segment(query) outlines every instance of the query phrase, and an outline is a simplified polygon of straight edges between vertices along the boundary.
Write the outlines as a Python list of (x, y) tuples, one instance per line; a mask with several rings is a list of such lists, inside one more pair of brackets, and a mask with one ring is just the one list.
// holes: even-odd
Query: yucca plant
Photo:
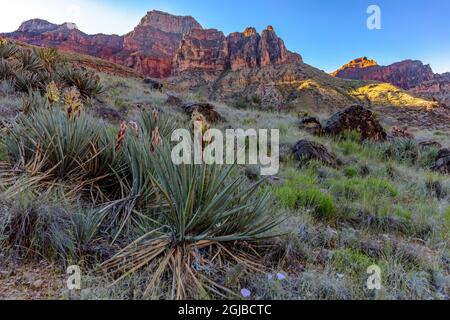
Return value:
[(26, 70), (33, 73), (37, 73), (44, 70), (44, 66), (39, 56), (33, 51), (22, 51), (17, 55), (17, 59), (19, 62), (22, 70)]
[(16, 55), (18, 52), (19, 51), (17, 47), (14, 43), (12, 43), (5, 39), (0, 39), (0, 58), (7, 59), (8, 59)]
[(28, 114), (35, 111), (40, 110), (44, 110), (49, 108), (49, 103), (48, 99), (44, 98), (38, 91), (30, 91), (27, 96), (23, 98), (22, 106), (22, 110), (24, 114)]
[(13, 80), (15, 89), (18, 91), (25, 93), (28, 93), (32, 91), (41, 87), (39, 77), (37, 74), (26, 70), (16, 70), (18, 71), (14, 71)]
[(142, 132), (145, 136), (151, 137), (154, 130), (158, 127), (159, 134), (165, 139), (169, 139), (172, 133), (176, 127), (176, 123), (169, 117), (155, 109), (152, 113), (147, 112), (143, 111), (138, 114), (136, 123), (138, 127)]
[(68, 65), (60, 69), (59, 74), (60, 79), (66, 86), (71, 87), (76, 87), (84, 99), (94, 98), (101, 94), (104, 90), (101, 84), (98, 76), (92, 71), (85, 70), (80, 68), (75, 68)]
[(59, 51), (55, 48), (40, 48), (34, 50), (34, 54), (40, 58), (42, 64), (46, 70), (46, 71), (50, 72), (54, 72), (62, 61), (61, 55), (60, 55)]
[(12, 67), (10, 62), (3, 58), (0, 58), (0, 80), (6, 80), (11, 79), (14, 73), (14, 71)]
[(269, 193), (257, 193), (260, 182), (250, 186), (245, 186), (245, 179), (241, 177), (233, 178), (233, 167), (225, 167), (213, 165), (176, 165), (172, 163), (170, 147), (166, 144), (156, 149), (155, 153), (148, 158), (154, 171), (150, 173), (150, 182), (159, 198), (159, 210), (152, 215), (154, 222), (144, 235), (134, 241), (110, 260), (104, 263), (101, 267), (112, 273), (120, 275), (116, 282), (143, 268), (150, 268), (153, 274), (145, 291), (145, 296), (154, 297), (158, 295), (158, 286), (163, 288), (163, 294), (174, 299), (201, 297), (207, 297), (211, 294), (224, 297), (233, 293), (210, 277), (201, 270), (223, 272), (227, 263), (244, 264), (249, 270), (260, 271), (264, 268), (257, 263), (257, 254), (253, 245), (259, 240), (274, 236), (273, 229), (280, 222), (277, 218), (269, 214), (267, 208)]
[(102, 192), (97, 186), (100, 181), (107, 178), (112, 173), (110, 167), (114, 162), (113, 139), (109, 139), (105, 128), (83, 113), (78, 117), (69, 118), (66, 112), (55, 109), (50, 110), (38, 110), (32, 114), (32, 117), (23, 116), (18, 119), (11, 129), (6, 139), (6, 143), (9, 153), (16, 162), (18, 167), (23, 168), (31, 175), (37, 174), (43, 177), (39, 182), (45, 185), (51, 185), (58, 180), (63, 180), (71, 184), (74, 193), (81, 190), (95, 191)]

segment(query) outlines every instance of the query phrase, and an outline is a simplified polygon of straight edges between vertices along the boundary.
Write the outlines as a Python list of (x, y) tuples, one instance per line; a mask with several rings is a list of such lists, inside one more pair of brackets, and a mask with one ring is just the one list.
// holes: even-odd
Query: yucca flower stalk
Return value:
[(79, 91), (74, 87), (67, 89), (64, 93), (64, 103), (68, 118), (71, 119), (73, 114), (77, 114), (79, 118), (81, 111), (83, 107), (83, 103), (81, 102), (80, 95)]
[(129, 124), (130, 126), (133, 130), (134, 131), (137, 138), (140, 138), (140, 130), (138, 125), (137, 122), (133, 121), (130, 121)]
[(159, 128), (157, 127), (153, 130), (151, 138), (151, 150), (149, 150), (153, 153), (155, 152), (156, 148), (160, 147), (162, 144), (162, 140), (161, 136), (159, 132)]
[(47, 85), (46, 96), (46, 97), (50, 104), (54, 104), (59, 102), (60, 100), (60, 93), (59, 89), (54, 81), (52, 81)]
[(125, 121), (122, 121), (120, 125), (119, 133), (118, 133), (116, 141), (115, 149), (116, 153), (120, 151), (126, 135), (127, 129), (127, 125)]

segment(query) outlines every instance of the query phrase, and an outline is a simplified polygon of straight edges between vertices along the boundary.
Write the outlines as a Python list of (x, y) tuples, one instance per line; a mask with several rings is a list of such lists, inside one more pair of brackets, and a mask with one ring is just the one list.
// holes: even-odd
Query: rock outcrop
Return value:
[(34, 45), (46, 47), (56, 47), (62, 50), (71, 51), (98, 57), (136, 70), (145, 76), (156, 78), (164, 78), (187, 71), (197, 71), (219, 73), (225, 71), (259, 67), (301, 61), (301, 57), (287, 50), (283, 41), (276, 34), (273, 27), (269, 27), (259, 35), (254, 28), (247, 28), (243, 33), (233, 33), (227, 37), (220, 31), (213, 29), (204, 30), (200, 24), (192, 17), (176, 16), (159, 11), (151, 11), (144, 16), (134, 30), (123, 36), (98, 34), (90, 35), (81, 32), (75, 24), (69, 23), (58, 25), (40, 19), (36, 19), (24, 22), (17, 31), (4, 35), (10, 38)]
[(415, 87), (424, 81), (428, 81), (434, 79), (434, 73), (429, 65), (425, 65), (420, 61), (407, 60), (387, 66), (380, 66), (373, 60), (369, 60), (365, 57), (363, 57), (352, 61), (336, 71), (332, 73), (333, 76), (341, 78), (357, 80), (371, 80), (390, 83), (403, 89), (408, 90)]
[(195, 112), (202, 114), (209, 123), (215, 123), (219, 122), (224, 121), (224, 118), (216, 111), (214, 106), (208, 103), (189, 103), (182, 105), (182, 109), (190, 116)]
[(300, 62), (302, 60), (299, 55), (289, 52), (286, 48), (283, 41), (275, 33), (272, 27), (268, 27), (260, 36), (255, 29), (250, 27), (241, 33), (236, 32), (231, 34), (226, 38), (222, 32), (215, 29), (199, 29), (193, 30), (184, 36), (176, 55), (174, 59), (174, 73), (177, 74), (188, 71), (222, 72), (229, 70), (235, 71), (247, 68), (255, 68), (286, 63)]
[(359, 105), (354, 105), (346, 109), (333, 115), (328, 121), (324, 129), (324, 133), (331, 135), (340, 135), (349, 131), (355, 131), (359, 133), (362, 139), (381, 140), (386, 140), (387, 134), (379, 122), (374, 116), (371, 111)]
[(386, 66), (380, 66), (374, 60), (370, 60), (365, 57), (350, 61), (350, 62), (331, 74), (336, 77), (355, 80), (370, 80), (390, 83), (405, 90), (409, 90), (413, 94), (429, 99), (435, 100), (450, 106), (450, 73), (440, 74), (435, 74), (429, 65), (424, 65), (421, 61), (407, 60)]
[(229, 58), (227, 40), (223, 33), (215, 29), (210, 29), (204, 30), (200, 29), (196, 29), (185, 35), (182, 40), (174, 59), (174, 72), (178, 74), (187, 71), (223, 72), (229, 67)]
[(299, 127), (304, 130), (314, 135), (321, 135), (323, 132), (323, 128), (320, 122), (317, 118), (308, 116), (301, 119), (300, 118), (300, 123)]
[(443, 174), (450, 174), (450, 149), (445, 149), (445, 148), (440, 150), (436, 159), (436, 161), (432, 168), (432, 170)]
[(336, 157), (336, 156), (328, 151), (325, 146), (308, 140), (299, 140), (295, 146), (293, 152), (296, 160), (303, 164), (307, 163), (312, 160), (316, 160), (321, 162), (329, 166), (333, 167), (337, 167), (340, 165), (340, 161)]

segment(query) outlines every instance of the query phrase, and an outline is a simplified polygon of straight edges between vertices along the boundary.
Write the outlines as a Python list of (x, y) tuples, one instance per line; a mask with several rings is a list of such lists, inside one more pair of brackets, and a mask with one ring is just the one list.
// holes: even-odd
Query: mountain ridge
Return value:
[(450, 73), (446, 73), (442, 74), (434, 73), (430, 65), (417, 60), (405, 60), (385, 66), (370, 63), (372, 60), (367, 59), (367, 57), (363, 57), (351, 61), (330, 74), (341, 79), (362, 80), (369, 80), (389, 83), (415, 94), (425, 98), (438, 101), (450, 106)]
[[(135, 69), (144, 75), (156, 78), (166, 78), (187, 69), (203, 69), (211, 71), (245, 68), (296, 61), (301, 61), (301, 56), (287, 50), (282, 39), (277, 36), (272, 26), (269, 26), (259, 34), (252, 26), (241, 32), (235, 32), (225, 36), (221, 31), (212, 29), (205, 29), (192, 16), (178, 16), (160, 11), (154, 10), (148, 12), (133, 30), (121, 36), (116, 35), (96, 34), (91, 35), (83, 32), (74, 24), (66, 23), (59, 25), (40, 19), (34, 19), (23, 22), (17, 31), (1, 35), (37, 46), (52, 47), (94, 56)], [(210, 56), (210, 61), (195, 56), (195, 50), (200, 55)], [(189, 59), (185, 59), (186, 52), (194, 53)], [(187, 48), (186, 41), (192, 45)], [(218, 56), (222, 56), (222, 61), (215, 61), (220, 60)], [(199, 44), (195, 48), (194, 43)]]

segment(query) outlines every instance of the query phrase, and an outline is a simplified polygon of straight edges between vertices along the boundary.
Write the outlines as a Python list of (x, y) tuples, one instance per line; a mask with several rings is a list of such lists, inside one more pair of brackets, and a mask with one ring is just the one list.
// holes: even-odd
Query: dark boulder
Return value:
[(190, 116), (196, 111), (203, 115), (208, 122), (211, 123), (215, 123), (219, 122), (224, 121), (224, 118), (216, 111), (214, 106), (208, 103), (187, 103), (182, 106), (183, 110)]
[(371, 111), (359, 105), (355, 105), (337, 113), (330, 118), (327, 123), (324, 130), (326, 134), (333, 135), (340, 135), (349, 131), (355, 131), (361, 134), (362, 139), (381, 140), (386, 140), (387, 134)]
[(440, 150), (436, 159), (436, 161), (432, 168), (432, 170), (443, 174), (450, 174), (450, 149), (445, 148)]
[(183, 103), (182, 99), (173, 93), (169, 93), (168, 91), (167, 95), (167, 99), (165, 103), (167, 105), (174, 106), (178, 106), (176, 107), (183, 105)]
[(439, 142), (432, 140), (427, 140), (423, 141), (420, 141), (418, 144), (420, 148), (425, 149), (430, 148), (434, 148), (438, 149), (442, 148), (442, 146)]
[(336, 157), (336, 156), (328, 151), (325, 146), (308, 140), (300, 140), (295, 146), (293, 151), (295, 158), (303, 164), (308, 162), (312, 160), (316, 160), (320, 161), (329, 166), (333, 167), (337, 167), (340, 165), (340, 161)]
[(414, 139), (414, 135), (407, 130), (406, 128), (402, 128), (394, 126), (395, 127), (391, 127), (387, 135), (387, 139), (390, 140), (403, 139), (412, 140)]
[(320, 122), (317, 118), (313, 117), (305, 117), (300, 120), (300, 126), (299, 124), (300, 129), (302, 129), (314, 135), (321, 135), (323, 132), (323, 128)]
[(161, 82), (148, 78), (147, 78), (143, 80), (144, 84), (148, 85), (154, 90), (162, 91), (162, 90), (164, 86)]

